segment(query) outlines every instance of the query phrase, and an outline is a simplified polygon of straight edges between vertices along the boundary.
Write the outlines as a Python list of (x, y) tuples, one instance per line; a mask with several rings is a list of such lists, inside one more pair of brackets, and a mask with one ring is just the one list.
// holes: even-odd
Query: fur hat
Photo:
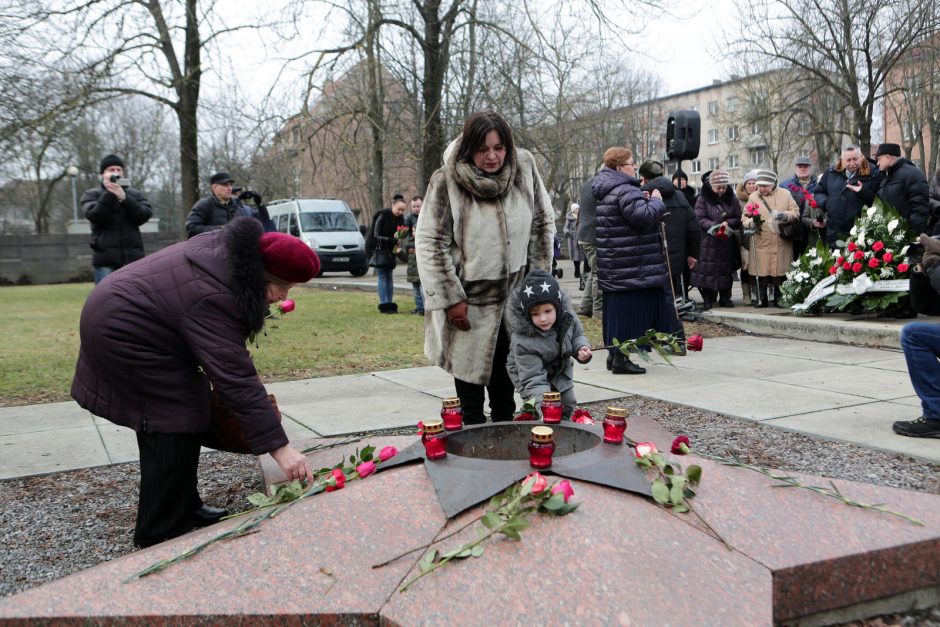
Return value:
[(650, 180), (663, 175), (664, 171), (663, 164), (658, 161), (648, 159), (642, 163), (639, 169), (639, 173), (640, 177)]
[(711, 171), (708, 181), (713, 188), (717, 185), (729, 185), (730, 181), (730, 177), (727, 171), (718, 169)]
[(742, 184), (752, 180), (756, 181), (758, 173), (757, 169), (746, 172), (742, 180)]
[(218, 184), (222, 184), (235, 181), (235, 179), (229, 175), (229, 173), (224, 171), (220, 171), (212, 175), (210, 179), (210, 184), (213, 185)]
[(562, 311), (561, 292), (558, 282), (548, 273), (543, 270), (537, 269), (530, 272), (525, 278), (520, 288), (520, 301), (521, 307), (526, 316), (533, 307), (545, 303), (550, 303), (556, 308), (556, 319), (560, 319)]
[(898, 144), (890, 143), (883, 143), (879, 145), (876, 153), (876, 157), (885, 155), (889, 156), (900, 157), (901, 155), (901, 149)]
[(259, 239), (259, 249), (261, 253), (263, 266), (268, 273), (281, 280), (293, 283), (305, 283), (319, 274), (320, 268), (320, 262), (315, 252), (302, 240), (294, 236), (278, 232), (266, 232)]
[(109, 167), (114, 166), (118, 166), (125, 170), (125, 164), (123, 160), (115, 154), (109, 154), (102, 158), (99, 167), (99, 174), (103, 173)]
[(777, 181), (777, 176), (775, 172), (768, 170), (757, 170), (756, 181), (757, 185), (775, 185)]

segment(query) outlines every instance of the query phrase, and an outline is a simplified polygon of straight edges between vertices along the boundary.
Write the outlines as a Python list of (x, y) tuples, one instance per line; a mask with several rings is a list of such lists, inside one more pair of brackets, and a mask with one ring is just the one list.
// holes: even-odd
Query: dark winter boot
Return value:
[(393, 313), (397, 314), (398, 312), (398, 307), (397, 303), (391, 302), (392, 303), (388, 303), (388, 305), (390, 309), (390, 313)]
[(734, 305), (731, 298), (731, 288), (719, 290), (719, 306), (733, 309)]
[(764, 283), (759, 284), (759, 296), (760, 302), (755, 307), (761, 308), (765, 308), (769, 307), (768, 286)]
[(757, 285), (756, 281), (749, 284), (750, 290), (750, 305), (753, 307), (757, 307), (759, 304), (759, 298)]
[(606, 366), (607, 370), (611, 370), (614, 362), (615, 357), (615, 353), (612, 351), (608, 351), (608, 354), (606, 362)]
[(774, 301), (774, 306), (777, 308), (782, 308), (781, 299), (782, 301), (782, 296), (780, 286), (775, 284), (773, 287)]
[(715, 295), (714, 290), (706, 289), (700, 289), (703, 299), (703, 310), (707, 311), (711, 309), (714, 303), (714, 299)]
[(741, 287), (742, 285), (743, 304), (746, 306), (752, 304), (751, 287), (750, 282), (742, 282)]
[(611, 370), (612, 374), (645, 374), (646, 370), (634, 363), (628, 358), (622, 354), (615, 355)]

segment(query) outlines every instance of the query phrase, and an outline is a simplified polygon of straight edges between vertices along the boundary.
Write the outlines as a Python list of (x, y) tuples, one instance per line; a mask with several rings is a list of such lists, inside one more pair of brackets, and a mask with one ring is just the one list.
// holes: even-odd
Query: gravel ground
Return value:
[[(0, 596), (13, 594), (132, 552), (132, 538), (139, 478), (137, 462), (0, 482), (0, 543), (5, 548), (0, 554)], [(596, 416), (602, 416), (606, 405), (616, 404), (653, 417), (668, 430), (689, 435), (694, 448), (717, 455), (734, 456), (750, 463), (781, 469), (940, 494), (940, 466), (838, 442), (823, 440), (689, 407), (631, 396), (616, 401), (584, 405)], [(247, 508), (246, 495), (263, 489), (255, 457), (218, 453), (203, 454), (200, 466), (199, 488), (206, 503), (236, 511)], [(876, 627), (888, 625), (910, 625), (940, 627), (940, 605), (921, 611), (880, 617), (849, 625)], [(414, 432), (410, 429), (375, 432), (371, 436)]]

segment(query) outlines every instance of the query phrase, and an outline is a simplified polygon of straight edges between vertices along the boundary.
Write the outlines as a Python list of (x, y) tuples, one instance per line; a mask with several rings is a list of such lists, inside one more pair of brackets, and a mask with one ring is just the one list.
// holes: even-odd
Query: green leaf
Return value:
[[(669, 499), (673, 506), (682, 504), (684, 497), (683, 489), (684, 481), (679, 482), (672, 485), (669, 491)], [(676, 479), (679, 480), (678, 476)]]
[(668, 476), (672, 476), (674, 473), (674, 469), (672, 465), (670, 464), (666, 464), (663, 469), (663, 473)]
[(363, 461), (372, 461), (374, 457), (374, 454), (376, 447), (372, 445), (367, 445), (369, 446), (364, 447), (360, 454), (360, 459)]
[(511, 528), (506, 528), (501, 531), (508, 537), (514, 540), (521, 540), (521, 535), (515, 530)]
[(661, 453), (656, 452), (649, 455), (649, 457), (653, 463), (657, 466), (661, 468), (665, 466), (665, 459)]
[(534, 484), (536, 480), (535, 476), (530, 476), (524, 480), (521, 486), (520, 491), (520, 495), (524, 497), (529, 495)]
[(257, 507), (262, 507), (268, 505), (273, 504), (273, 502), (268, 496), (263, 493), (254, 493), (248, 496), (247, 499), (251, 504)]
[(690, 465), (686, 471), (686, 476), (690, 484), (696, 485), (700, 483), (702, 475), (702, 468), (697, 465)]
[(684, 489), (684, 494), (686, 499), (689, 499), (694, 497), (695, 496), (695, 492), (691, 487), (687, 486)]
[(552, 512), (556, 511), (565, 505), (564, 495), (560, 493), (552, 495), (542, 503), (542, 508)]
[(430, 549), (422, 558), (419, 563), (419, 569), (423, 572), (427, 572), (430, 570), (434, 563), (438, 553), (436, 549)]
[(669, 503), (669, 489), (663, 481), (657, 479), (653, 481), (651, 488), (653, 498), (657, 503), (664, 504)]
[[(356, 463), (356, 456), (354, 455), (350, 455), (349, 458), (349, 463), (355, 465)], [(342, 465), (339, 466), (342, 467)]]
[(478, 543), (477, 545), (473, 546), (471, 550), (472, 557), (479, 557), (483, 555), (484, 551), (484, 547)]
[(674, 505), (672, 509), (676, 512), (679, 513), (686, 513), (691, 510), (685, 505), (683, 504), (677, 504), (679, 505)]
[(490, 529), (494, 529), (500, 525), (501, 521), (498, 515), (492, 512), (487, 512), (481, 520), (482, 524), (486, 527)]

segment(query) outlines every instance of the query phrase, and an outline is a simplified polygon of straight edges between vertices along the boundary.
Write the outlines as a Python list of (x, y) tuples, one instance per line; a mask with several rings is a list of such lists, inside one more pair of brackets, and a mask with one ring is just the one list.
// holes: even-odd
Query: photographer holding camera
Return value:
[(84, 192), (81, 198), (81, 205), (86, 219), (91, 223), (92, 235), (90, 243), (93, 253), (94, 280), (96, 284), (113, 271), (121, 267), (144, 257), (144, 249), (139, 227), (153, 216), (151, 204), (140, 191), (129, 186), (129, 181), (125, 178), (124, 161), (116, 155), (110, 153), (100, 161), (101, 184)]
[[(940, 348), (940, 324), (925, 322), (912, 322), (904, 326), (901, 332), (900, 340), (913, 387), (921, 401), (922, 416), (914, 420), (893, 422), (892, 428), (895, 433), (906, 436), (940, 438)], [(909, 256), (912, 263), (916, 263), (910, 277), (910, 300), (915, 312), (933, 316), (940, 315), (940, 241), (921, 233), (918, 244), (911, 245)]]
[[(266, 204), (263, 203), (262, 196), (257, 192), (249, 189), (237, 188), (233, 188), (232, 191), (236, 196), (237, 201), (241, 204), (245, 214), (255, 218), (261, 223), (265, 232), (273, 232), (277, 230), (275, 223), (270, 217)], [(250, 200), (254, 204), (246, 204)]]

